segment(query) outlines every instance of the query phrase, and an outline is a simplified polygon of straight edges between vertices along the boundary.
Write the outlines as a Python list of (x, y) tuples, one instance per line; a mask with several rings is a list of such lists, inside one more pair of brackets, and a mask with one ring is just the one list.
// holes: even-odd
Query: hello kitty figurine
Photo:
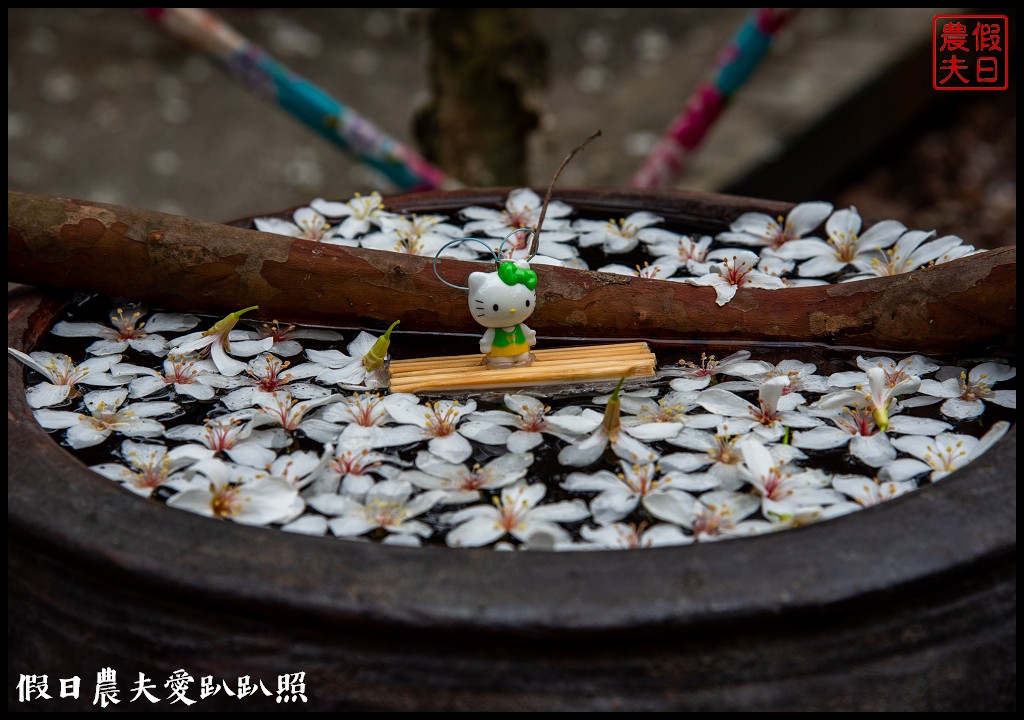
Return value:
[(536, 306), (536, 294), (537, 276), (526, 260), (505, 260), (500, 263), (497, 272), (472, 272), (469, 277), (469, 309), (477, 322), (488, 329), (480, 340), (480, 349), (489, 368), (503, 368), (529, 366), (536, 359), (529, 349), (536, 344), (536, 333), (522, 322), (531, 316)]

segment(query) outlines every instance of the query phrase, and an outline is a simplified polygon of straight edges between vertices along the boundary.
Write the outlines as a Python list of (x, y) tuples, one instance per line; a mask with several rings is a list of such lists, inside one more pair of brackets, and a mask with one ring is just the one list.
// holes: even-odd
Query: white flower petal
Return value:
[(793, 440), (793, 445), (799, 448), (818, 450), (832, 449), (847, 445), (851, 439), (851, 434), (839, 428), (831, 427), (818, 427), (813, 429), (794, 433)]
[(678, 491), (653, 494), (645, 500), (644, 507), (655, 518), (688, 528), (692, 527), (694, 514), (698, 505), (697, 500), (686, 492)]
[(590, 474), (575, 472), (568, 475), (561, 484), (561, 488), (574, 492), (602, 492), (617, 488), (624, 487), (623, 482), (614, 474), (607, 470), (601, 470), (595, 473)]
[(695, 402), (710, 412), (721, 415), (736, 417), (748, 417), (754, 408), (752, 404), (731, 392), (714, 388), (700, 392)]
[(672, 453), (674, 454), (664, 456), (658, 461), (663, 470), (668, 471), (675, 471), (681, 473), (690, 473), (707, 466), (713, 459), (707, 454), (702, 455), (693, 453)]
[(168, 341), (159, 335), (149, 335), (145, 337), (131, 340), (128, 344), (135, 350), (139, 352), (146, 352), (155, 355), (162, 356), (167, 353), (168, 345)]
[(511, 432), (509, 428), (489, 423), (469, 421), (461, 424), (458, 433), (471, 440), (489, 445), (498, 445), (506, 443)]
[(798, 269), (798, 275), (801, 277), (823, 277), (831, 275), (838, 272), (844, 268), (845, 264), (834, 257), (824, 256), (818, 256), (810, 259), (801, 264)]
[(901, 415), (896, 415), (891, 417), (888, 431), (902, 434), (925, 435), (934, 436), (952, 429), (950, 424), (935, 419)]
[(270, 448), (264, 447), (254, 442), (244, 442), (224, 451), (229, 458), (236, 463), (255, 468), (264, 468), (270, 465), (277, 456)]
[(449, 547), (480, 547), (494, 542), (505, 535), (505, 529), (492, 517), (477, 517), (454, 528), (448, 533), (445, 539), (446, 543)]
[(328, 527), (328, 523), (327, 519), (320, 515), (307, 514), (282, 526), (280, 530), (299, 534), (315, 536), (323, 536), (327, 533)]
[(218, 369), (220, 373), (228, 377), (232, 377), (238, 375), (246, 370), (246, 364), (227, 355), (220, 341), (216, 341), (211, 344), (211, 357)]
[(942, 403), (941, 411), (944, 415), (959, 420), (966, 420), (978, 417), (984, 413), (985, 405), (981, 400), (964, 400), (960, 398), (951, 398)]
[(537, 432), (529, 432), (518, 430), (509, 434), (507, 441), (507, 448), (512, 453), (525, 453), (543, 443), (543, 437), (541, 433)]
[(449, 462), (456, 463), (461, 463), (468, 459), (472, 453), (472, 446), (465, 438), (455, 432), (445, 437), (437, 437), (430, 439), (428, 446), (429, 450), (434, 454)]
[(871, 467), (879, 468), (895, 459), (896, 453), (887, 436), (880, 432), (870, 436), (854, 436), (850, 443), (850, 453)]
[(625, 430), (631, 436), (640, 440), (649, 441), (654, 441), (665, 440), (678, 434), (682, 430), (683, 424), (675, 422), (653, 422), (629, 427)]
[(328, 527), (334, 535), (341, 537), (352, 537), (361, 535), (378, 527), (376, 524), (364, 518), (352, 515), (346, 515), (332, 519), (328, 523)]
[(561, 465), (576, 467), (584, 467), (591, 464), (600, 458), (608, 444), (608, 437), (603, 428), (599, 428), (591, 435), (584, 439), (565, 446), (559, 453), (558, 460)]
[(905, 458), (899, 458), (887, 464), (881, 469), (879, 474), (881, 478), (896, 482), (901, 482), (925, 473), (931, 472), (933, 468), (917, 459)]
[(68, 385), (55, 385), (45, 382), (30, 387), (26, 392), (26, 399), (30, 407), (35, 408), (44, 408), (63, 403), (68, 397), (72, 387)]
[(112, 432), (108, 429), (98, 430), (90, 424), (75, 424), (68, 428), (67, 436), (67, 440), (70, 446), (75, 449), (80, 449), (97, 445), (105, 441)]
[(995, 390), (985, 397), (985, 400), (994, 404), (1011, 409), (1016, 409), (1016, 390)]
[(123, 353), (129, 344), (126, 340), (115, 340), (101, 339), (93, 343), (87, 347), (86, 352), (93, 355), (102, 356), (108, 356)]

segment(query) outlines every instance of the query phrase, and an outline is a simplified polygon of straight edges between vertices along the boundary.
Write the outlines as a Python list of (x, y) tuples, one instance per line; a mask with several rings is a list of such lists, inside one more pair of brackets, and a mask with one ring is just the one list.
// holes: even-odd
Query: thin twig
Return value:
[(533, 235), (530, 247), (526, 257), (530, 257), (537, 253), (539, 243), (539, 238), (542, 225), (544, 221), (548, 205), (556, 182), (563, 170), (576, 154), (580, 151), (592, 140), (600, 136), (603, 132), (599, 129), (593, 132), (585, 139), (572, 149), (555, 172), (545, 195), (538, 221), (533, 230)]

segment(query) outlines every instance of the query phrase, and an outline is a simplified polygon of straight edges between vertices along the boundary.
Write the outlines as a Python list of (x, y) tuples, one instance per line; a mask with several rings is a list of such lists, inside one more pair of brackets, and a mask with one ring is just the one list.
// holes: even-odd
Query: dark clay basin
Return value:
[[(261, 692), (243, 700), (222, 692), (199, 701), (201, 676), (234, 686), (246, 674), (276, 695), (280, 674), (306, 673), (304, 710), (1011, 710), (1015, 708), (1016, 428), (977, 462), (918, 492), (842, 518), (768, 536), (637, 552), (554, 553), (404, 548), (295, 535), (213, 521), (141, 499), (89, 470), (37, 425), (25, 401), (24, 366), (9, 358), (9, 709), (91, 710), (97, 671), (116, 669), (124, 709), (150, 708), (147, 700), (128, 702), (141, 671), (166, 699), (165, 679), (180, 668), (196, 679), (189, 693), (202, 710), (271, 710), (283, 707)], [(50, 327), (63, 302), (56, 296), (28, 294), (9, 299), (9, 345), (27, 352)], [(14, 674), (48, 675), (51, 699), (19, 704)], [(60, 678), (82, 677), (80, 699), (59, 698)]]

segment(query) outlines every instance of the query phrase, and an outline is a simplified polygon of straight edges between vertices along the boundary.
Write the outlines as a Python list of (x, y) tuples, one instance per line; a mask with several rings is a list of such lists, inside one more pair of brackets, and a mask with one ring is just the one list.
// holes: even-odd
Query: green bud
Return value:
[(386, 331), (382, 336), (378, 338), (362, 359), (362, 364), (367, 371), (374, 371), (381, 367), (384, 363), (387, 356), (390, 343), (390, 335), (393, 329), (400, 321), (396, 320)]
[(873, 414), (874, 419), (877, 427), (880, 432), (886, 432), (889, 426), (888, 403), (883, 407), (875, 407)]
[(603, 423), (606, 433), (610, 440), (614, 442), (617, 439), (621, 424), (621, 401), (619, 394), (627, 376), (622, 376), (615, 388), (607, 404), (604, 416)]
[(259, 305), (251, 306), (228, 315), (216, 323), (210, 328), (203, 332), (203, 336), (226, 333), (233, 329), (237, 322), (243, 314), (250, 311), (259, 309)]

